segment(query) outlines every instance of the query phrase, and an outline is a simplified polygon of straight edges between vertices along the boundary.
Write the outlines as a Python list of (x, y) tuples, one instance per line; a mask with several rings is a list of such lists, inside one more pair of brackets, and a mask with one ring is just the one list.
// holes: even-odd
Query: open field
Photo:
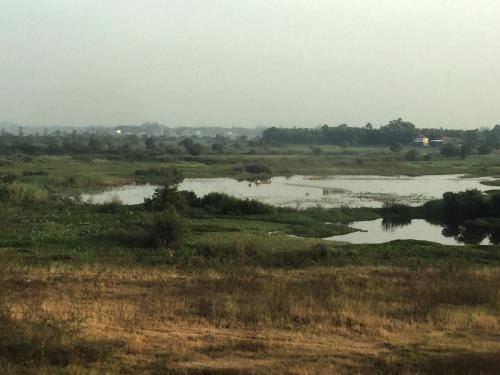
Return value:
[[(82, 267), (59, 265), (40, 267), (4, 266), (1, 282), (4, 312), (17, 321), (34, 324), (78, 324), (78, 338), (93, 350), (95, 360), (83, 364), (77, 353), (70, 356), (65, 370), (74, 373), (105, 373), (110, 370), (125, 373), (178, 374), (287, 373), (443, 373), (460, 372), (466, 365), (467, 373), (494, 373), (500, 365), (500, 268), (457, 265), (436, 268), (380, 267), (361, 267), (286, 269), (231, 268), (224, 270), (187, 271), (141, 267), (86, 266)], [(53, 357), (60, 358), (57, 352), (15, 363), (9, 358), (24, 346), (37, 346), (36, 332), (28, 331), (28, 338), (11, 337), (4, 341), (0, 361), (4, 369), (50, 374), (61, 365)], [(57, 345), (57, 339), (48, 337), (46, 345)]]

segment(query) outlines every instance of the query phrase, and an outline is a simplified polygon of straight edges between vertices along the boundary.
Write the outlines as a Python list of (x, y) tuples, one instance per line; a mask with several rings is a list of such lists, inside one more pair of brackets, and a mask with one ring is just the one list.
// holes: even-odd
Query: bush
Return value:
[(203, 150), (203, 146), (202, 145), (198, 143), (194, 143), (193, 139), (187, 138), (178, 143), (179, 146), (183, 146), (189, 154), (193, 156), (197, 156), (201, 154)]
[(174, 207), (178, 211), (184, 211), (188, 208), (191, 203), (197, 199), (194, 193), (190, 192), (178, 191), (177, 186), (173, 185), (167, 185), (162, 187), (155, 190), (155, 192), (151, 198), (146, 198), (144, 202), (145, 208), (151, 211), (162, 211), (169, 207)]
[(211, 147), (213, 152), (215, 153), (219, 153), (219, 154), (224, 152), (224, 145), (221, 143), (213, 143)]
[(383, 217), (410, 217), (411, 215), (411, 210), (412, 210), (410, 206), (398, 203), (390, 202), (384, 202), (382, 209), (381, 209)]
[(112, 196), (111, 200), (103, 202), (102, 204), (96, 205), (97, 212), (104, 213), (120, 213), (123, 209), (123, 204), (121, 200), (116, 196)]
[(460, 154), (460, 150), (456, 145), (452, 144), (444, 144), (441, 149), (440, 153), (445, 156), (450, 157), (459, 156)]
[(405, 159), (409, 161), (414, 161), (418, 160), (419, 156), (419, 152), (416, 150), (411, 150), (406, 153), (405, 154)]
[(315, 155), (319, 155), (323, 154), (323, 150), (319, 147), (310, 146), (311, 152)]
[(477, 190), (468, 190), (464, 192), (454, 193), (448, 192), (443, 195), (443, 206), (444, 212), (447, 218), (455, 220), (463, 220), (481, 217), (486, 217), (490, 215), (491, 211), (489, 203), (486, 200), (486, 196), (481, 192)]
[(245, 199), (245, 200), (240, 199), (221, 193), (210, 193), (198, 201), (198, 206), (214, 214), (231, 215), (249, 215), (266, 214), (272, 211), (272, 207), (256, 200)]
[(425, 214), (427, 218), (441, 220), (447, 223), (461, 223), (467, 220), (471, 219), (489, 217), (496, 214), (495, 210), (497, 198), (491, 199), (486, 195), (479, 191), (474, 189), (456, 193), (450, 192), (443, 193), (443, 199), (439, 201), (432, 201), (427, 203), (423, 206)]
[(1, 177), (1, 181), (6, 184), (8, 184), (12, 183), (18, 179), (18, 176), (14, 174), (6, 174)]
[(2, 332), (2, 339), (0, 347), (0, 373), (7, 374), (68, 373), (60, 369), (79, 368), (89, 369), (89, 364), (110, 361), (111, 347), (103, 343), (87, 341), (79, 337), (80, 327), (78, 322), (72, 319), (68, 320), (59, 320), (46, 316), (34, 321), (22, 320), (14, 320), (4, 314), (0, 318), (0, 332)]
[(249, 173), (254, 174), (270, 174), (272, 173), (270, 168), (268, 166), (259, 164), (249, 164), (245, 166), (245, 170)]
[(155, 243), (160, 246), (168, 246), (181, 239), (187, 232), (187, 226), (184, 220), (177, 212), (174, 208), (171, 207), (159, 213), (153, 214), (150, 225), (150, 231)]
[(0, 185), (0, 201), (5, 203), (18, 204), (25, 206), (30, 206), (35, 205), (42, 204), (47, 202), (49, 196), (47, 191), (39, 188), (35, 186), (26, 185), (17, 183), (12, 183), (10, 184), (6, 184)]
[(398, 152), (402, 151), (403, 147), (401, 144), (402, 143), (397, 143), (390, 146), (390, 151), (394, 152)]

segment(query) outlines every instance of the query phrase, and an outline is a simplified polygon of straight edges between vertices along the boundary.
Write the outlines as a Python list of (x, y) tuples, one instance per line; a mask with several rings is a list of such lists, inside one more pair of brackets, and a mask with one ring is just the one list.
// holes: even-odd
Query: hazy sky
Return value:
[(379, 125), (399, 116), (421, 126), (470, 127), (491, 126), (500, 122), (500, 0), (127, 0), (0, 0), (0, 119), (27, 124), (78, 125), (140, 123), (154, 120), (170, 125), (315, 126), (322, 123), (362, 125), (369, 121)]

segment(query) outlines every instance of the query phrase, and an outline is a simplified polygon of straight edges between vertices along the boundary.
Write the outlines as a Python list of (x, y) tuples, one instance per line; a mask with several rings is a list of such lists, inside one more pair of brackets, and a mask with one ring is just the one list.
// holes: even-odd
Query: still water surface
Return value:
[[(256, 182), (240, 181), (230, 178), (187, 178), (179, 186), (179, 190), (193, 191), (197, 196), (203, 196), (211, 192), (221, 192), (240, 198), (256, 199), (272, 205), (299, 208), (319, 206), (327, 208), (346, 206), (351, 207), (381, 207), (385, 200), (393, 200), (397, 202), (412, 205), (418, 205), (432, 199), (441, 197), (444, 192), (451, 191), (455, 192), (470, 189), (488, 190), (492, 188), (480, 182), (493, 179), (488, 177), (476, 178), (464, 178), (460, 175), (433, 175), (413, 177), (403, 176), (359, 176), (347, 175), (326, 177), (306, 176), (297, 175), (290, 177), (274, 177), (270, 179)], [(139, 204), (152, 195), (156, 187), (152, 185), (129, 185), (96, 194), (87, 194), (83, 196), (84, 200), (90, 199), (95, 203), (101, 203), (107, 201), (116, 196), (125, 204)]]
[(338, 236), (327, 238), (327, 240), (342, 241), (357, 244), (372, 244), (389, 242), (395, 240), (401, 240), (410, 239), (434, 242), (446, 245), (455, 245), (474, 244), (489, 245), (494, 243), (498, 243), (498, 237), (493, 233), (481, 228), (465, 227), (460, 227), (450, 228), (432, 224), (420, 219), (413, 219), (410, 223), (402, 225), (392, 225), (383, 221), (383, 219), (355, 222), (349, 225), (353, 228), (360, 230), (360, 231)]

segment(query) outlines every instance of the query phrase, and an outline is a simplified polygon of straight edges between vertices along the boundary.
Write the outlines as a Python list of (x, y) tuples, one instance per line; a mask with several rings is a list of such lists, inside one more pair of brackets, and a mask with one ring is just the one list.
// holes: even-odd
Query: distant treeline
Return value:
[(76, 132), (66, 133), (56, 131), (55, 133), (43, 134), (16, 135), (5, 132), (0, 133), (0, 155), (10, 155), (18, 153), (29, 155), (80, 155), (97, 154), (111, 158), (124, 158), (136, 160), (148, 160), (167, 155), (187, 155), (196, 156), (202, 154), (217, 154), (239, 152), (243, 149), (258, 146), (260, 141), (241, 136), (235, 139), (222, 136), (209, 137), (205, 136), (179, 137), (159, 135), (155, 136), (128, 134), (110, 134), (80, 133)]
[(179, 137), (202, 136), (214, 137), (218, 135), (233, 139), (243, 136), (250, 138), (260, 138), (264, 127), (251, 128), (239, 127), (206, 126), (202, 127), (168, 126), (155, 122), (148, 122), (138, 125), (98, 126), (26, 126), (14, 123), (0, 121), (0, 132), (18, 135), (38, 135), (43, 134), (45, 135), (58, 133), (67, 134), (75, 133), (80, 134), (117, 135), (115, 134), (146, 136), (160, 136)]
[(495, 126), (492, 130), (486, 129), (464, 130), (436, 129), (419, 129), (412, 123), (397, 119), (390, 122), (386, 125), (376, 129), (369, 123), (364, 127), (352, 127), (345, 124), (333, 127), (326, 125), (316, 128), (278, 128), (274, 127), (267, 129), (263, 132), (263, 141), (270, 143), (297, 144), (325, 145), (329, 144), (343, 146), (388, 146), (400, 144), (405, 145), (410, 144), (415, 137), (420, 134), (424, 135), (431, 139), (440, 139), (447, 137), (453, 142), (476, 147), (484, 143), (493, 148), (500, 148), (500, 125)]

